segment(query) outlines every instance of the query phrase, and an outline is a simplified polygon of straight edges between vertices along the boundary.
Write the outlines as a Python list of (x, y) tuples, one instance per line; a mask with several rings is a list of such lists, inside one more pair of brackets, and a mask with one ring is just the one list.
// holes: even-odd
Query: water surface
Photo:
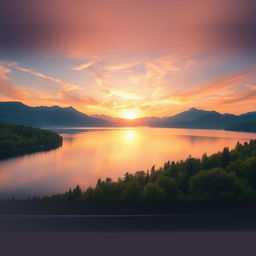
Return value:
[(126, 171), (132, 172), (150, 169), (152, 165), (160, 166), (169, 160), (179, 160), (184, 159), (190, 155), (194, 157), (200, 157), (204, 153), (210, 154), (220, 151), (226, 146), (233, 148), (238, 141), (244, 142), (256, 137), (256, 134), (215, 130), (181, 129), (140, 127), (138, 128), (95, 128), (57, 129), (56, 131), (60, 132), (64, 139), (62, 148), (48, 152), (42, 152), (6, 160), (0, 162), (0, 198), (23, 197), (56, 193), (61, 193), (78, 184), (85, 188), (90, 185), (94, 186), (98, 178), (104, 179), (107, 177), (114, 179), (121, 178)]

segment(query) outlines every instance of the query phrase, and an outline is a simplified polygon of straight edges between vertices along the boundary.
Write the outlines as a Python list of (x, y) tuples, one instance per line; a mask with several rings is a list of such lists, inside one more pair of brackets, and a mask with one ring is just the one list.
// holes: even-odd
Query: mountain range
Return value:
[(78, 111), (72, 107), (62, 108), (58, 106), (47, 107), (45, 106), (35, 107), (31, 107), (24, 104), (20, 102), (0, 102), (0, 121), (4, 122), (17, 124), (36, 127), (51, 127), (56, 126), (60, 127), (71, 126), (112, 126), (113, 124), (109, 121), (103, 119), (91, 117)]
[(47, 106), (31, 107), (19, 102), (0, 102), (0, 121), (5, 122), (38, 127), (54, 127), (95, 126), (141, 126), (164, 127), (180, 128), (201, 129), (219, 129), (256, 132), (256, 112), (249, 112), (241, 115), (227, 114), (222, 114), (215, 111), (208, 111), (200, 109), (192, 108), (188, 110), (172, 116), (162, 118), (154, 117), (147, 117), (130, 120), (102, 115), (96, 115), (90, 116), (80, 112), (71, 107), (62, 108), (58, 106), (46, 107)]
[(222, 114), (215, 111), (207, 111), (195, 108), (191, 108), (190, 110), (180, 113), (176, 115), (164, 118), (158, 122), (152, 125), (154, 126), (163, 127), (183, 128), (206, 129), (220, 129), (233, 130), (232, 127), (237, 126), (241, 126), (243, 123), (245, 128), (240, 130), (245, 130), (247, 126), (251, 126), (256, 123), (256, 112), (251, 112), (239, 115), (229, 114), (228, 113)]

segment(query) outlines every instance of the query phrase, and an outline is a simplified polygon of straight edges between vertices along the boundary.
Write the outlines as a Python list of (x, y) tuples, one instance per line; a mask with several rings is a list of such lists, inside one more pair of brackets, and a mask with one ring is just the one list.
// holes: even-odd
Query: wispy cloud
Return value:
[(51, 77), (46, 75), (42, 73), (37, 72), (27, 68), (21, 67), (16, 64), (12, 66), (14, 68), (20, 71), (28, 73), (38, 77), (41, 78), (54, 82), (59, 83), (63, 83), (65, 82), (60, 79)]
[(163, 105), (183, 105), (184, 103), (177, 100), (167, 99), (158, 99), (160, 100), (155, 100), (146, 102), (141, 105), (144, 106), (159, 106), (159, 107)]
[(0, 65), (0, 79), (3, 80), (9, 80), (10, 78), (8, 76), (9, 73), (11, 73), (11, 70), (8, 68), (2, 65)]
[(208, 95), (212, 93), (217, 93), (224, 90), (230, 89), (234, 89), (238, 86), (244, 86), (245, 90), (246, 88), (246, 84), (250, 81), (256, 79), (256, 65), (254, 65), (249, 67), (230, 74), (224, 76), (213, 81), (211, 81), (207, 83), (195, 86), (183, 92), (177, 93), (175, 96), (181, 99), (197, 98), (202, 96), (204, 95)]
[(11, 69), (9, 69), (2, 65), (0, 65), (0, 94), (1, 100), (14, 99), (23, 99), (28, 96), (29, 96), (28, 92), (23, 88), (20, 88), (11, 84), (10, 77), (7, 75), (11, 73)]
[(217, 98), (215, 102), (214, 101), (215, 105), (220, 105), (223, 107), (229, 106), (246, 104), (252, 102), (256, 103), (256, 88), (250, 87), (252, 88), (250, 88), (246, 90), (237, 92), (233, 92), (232, 94), (225, 95), (225, 96), (218, 99)]
[[(81, 89), (82, 87), (78, 84), (68, 83), (70, 82), (65, 81), (62, 79), (46, 75), (46, 74), (32, 70), (33, 69), (26, 68), (19, 65), (15, 62), (0, 62), (3, 63), (2, 68), (3, 66), (2, 70), (5, 70), (5, 72), (9, 72), (12, 70), (9, 68), (12, 68), (32, 75), (55, 83), (60, 84), (60, 86), (57, 96), (60, 97), (67, 93), (68, 93), (74, 90)], [(0, 71), (1, 72), (1, 68)]]
[(135, 62), (133, 63), (122, 63), (114, 65), (107, 65), (102, 68), (103, 71), (118, 71), (132, 68), (142, 63), (138, 62)]
[(93, 59), (83, 63), (77, 66), (72, 67), (72, 70), (79, 71), (85, 70), (93, 66), (101, 60), (101, 58), (93, 58)]
[(81, 89), (81, 87), (77, 85), (71, 84), (65, 84), (63, 85), (59, 88), (59, 89), (57, 93), (57, 98), (61, 98), (65, 95), (75, 90), (80, 89)]
[(104, 63), (103, 58), (97, 57), (92, 57), (91, 59), (77, 66), (72, 67), (72, 70), (77, 71), (89, 71), (90, 74), (94, 74), (92, 75), (95, 76), (95, 83), (101, 87), (105, 86), (109, 86), (108, 81), (111, 77), (113, 72), (129, 70), (138, 65), (142, 63), (138, 62), (121, 62), (116, 64)]
[[(1, 93), (2, 97), (12, 97), (12, 99), (24, 99), (26, 96), (26, 101), (35, 104), (49, 104), (72, 105), (82, 111), (92, 114), (98, 113), (109, 114), (117, 116), (123, 111), (136, 108), (141, 116), (165, 116), (173, 114), (191, 107), (200, 107), (225, 112), (225, 109), (235, 108), (231, 112), (239, 113), (241, 109), (245, 109), (244, 104), (250, 104), (250, 108), (256, 105), (255, 87), (256, 81), (256, 66), (252, 65), (246, 68), (237, 69), (234, 73), (231, 68), (229, 72), (223, 71), (221, 76), (217, 75), (213, 72), (207, 82), (204, 76), (197, 73), (198, 81), (190, 79), (194, 72), (201, 72), (201, 68), (206, 66), (204, 61), (188, 56), (170, 55), (164, 56), (159, 57), (128, 59), (121, 59), (115, 58), (97, 62), (89, 68), (90, 60), (87, 63), (87, 67), (79, 67), (86, 72), (76, 72), (81, 69), (71, 70), (69, 69), (70, 75), (77, 76), (78, 83), (70, 83), (61, 77), (50, 76), (46, 74), (13, 62), (0, 62)], [(41, 79), (37, 86), (30, 86), (26, 88), (19, 86), (13, 86), (11, 78), (14, 75), (10, 75), (13, 70), (19, 70), (13, 74), (19, 76), (22, 72), (37, 77)], [(43, 82), (48, 85), (47, 90), (42, 87)], [(14, 81), (18, 81), (17, 76)]]
[(29, 93), (25, 90), (17, 87), (5, 81), (0, 80), (0, 90), (1, 100), (23, 100), (29, 97)]
[[(165, 101), (181, 102), (184, 107), (192, 106), (205, 108), (212, 109), (219, 111), (225, 112), (229, 110), (234, 113), (239, 113), (243, 110), (246, 109), (244, 103), (251, 103), (256, 102), (256, 92), (252, 84), (256, 83), (256, 65), (249, 66), (250, 67), (236, 71), (213, 80), (203, 84), (196, 85), (185, 90), (179, 91), (173, 93), (167, 97), (163, 97), (162, 100)], [(233, 109), (229, 109), (232, 105)]]
[(130, 100), (139, 100), (143, 99), (143, 97), (135, 93), (127, 91), (128, 90), (123, 90), (115, 88), (108, 88), (104, 90), (105, 94), (105, 95), (100, 98), (102, 99), (107, 98), (113, 96), (119, 97), (123, 99)]

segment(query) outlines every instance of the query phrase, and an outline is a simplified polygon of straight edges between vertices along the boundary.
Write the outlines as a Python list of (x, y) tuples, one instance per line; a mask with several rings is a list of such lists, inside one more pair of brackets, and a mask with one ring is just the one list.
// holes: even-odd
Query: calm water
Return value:
[(58, 130), (62, 135), (64, 140), (63, 146), (57, 150), (18, 157), (0, 162), (0, 198), (23, 197), (63, 192), (76, 185), (79, 184), (83, 187), (90, 185), (94, 185), (99, 177), (104, 179), (108, 177), (115, 179), (122, 176), (126, 171), (133, 172), (139, 170), (148, 170), (152, 165), (161, 166), (165, 161), (172, 160), (180, 160), (186, 158), (191, 154), (194, 157), (199, 157), (206, 152), (209, 154), (214, 153), (220, 150), (225, 146), (234, 147), (237, 141), (244, 142), (256, 137), (256, 134), (210, 130), (200, 130), (157, 128), (139, 127), (141, 128), (116, 128), (112, 129), (108, 128), (74, 129), (66, 129)]

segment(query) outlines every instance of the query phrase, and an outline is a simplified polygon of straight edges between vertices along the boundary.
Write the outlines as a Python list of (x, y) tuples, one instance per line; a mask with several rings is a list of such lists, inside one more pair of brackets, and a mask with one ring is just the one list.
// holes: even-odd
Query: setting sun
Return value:
[(138, 117), (136, 113), (132, 111), (128, 111), (124, 113), (123, 113), (122, 117), (126, 119), (133, 120), (131, 119), (136, 119)]

